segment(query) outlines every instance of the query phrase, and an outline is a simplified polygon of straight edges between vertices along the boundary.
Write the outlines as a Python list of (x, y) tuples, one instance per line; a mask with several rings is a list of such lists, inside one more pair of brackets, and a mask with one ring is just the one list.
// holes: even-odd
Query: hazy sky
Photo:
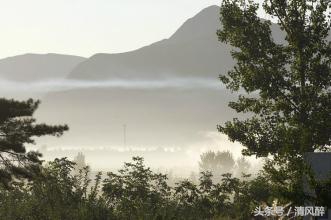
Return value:
[(0, 0), (0, 25), (1, 29), (0, 54), (0, 58), (25, 53), (62, 53), (86, 56), (90, 56), (95, 53), (100, 52), (104, 52), (111, 53), (132, 50), (170, 36), (184, 21), (193, 16), (205, 7), (212, 5), (220, 5), (220, 0), (140, 0), (138, 1), (130, 0), (29, 0)]

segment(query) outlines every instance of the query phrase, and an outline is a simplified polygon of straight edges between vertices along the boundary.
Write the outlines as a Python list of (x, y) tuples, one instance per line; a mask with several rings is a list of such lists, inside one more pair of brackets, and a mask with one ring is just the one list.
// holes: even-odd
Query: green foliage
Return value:
[(167, 177), (164, 175), (155, 173), (150, 170), (150, 168), (146, 168), (143, 163), (143, 158), (139, 157), (133, 157), (133, 163), (125, 163), (124, 168), (119, 170), (117, 174), (111, 172), (107, 174), (107, 178), (104, 180), (103, 191), (108, 205), (119, 219), (172, 219), (168, 216), (171, 212), (171, 202), (169, 198), (170, 194), (170, 187), (166, 184)]
[(275, 42), (271, 34), (271, 22), (260, 18), (256, 15), (259, 5), (251, 1), (239, 0), (224, 0), (220, 12), (223, 29), (218, 31), (220, 41), (231, 44), (235, 49), (231, 53), (236, 62), (235, 67), (226, 74), (220, 76), (221, 81), (232, 91), (236, 92), (244, 90), (247, 95), (239, 95), (238, 101), (229, 103), (230, 107), (240, 113), (252, 113), (252, 117), (245, 120), (234, 119), (223, 126), (218, 127), (219, 131), (227, 135), (233, 141), (239, 141), (245, 148), (242, 154), (263, 157), (273, 156), (271, 162), (266, 164), (265, 169), (272, 186), (278, 193), (277, 198), (300, 205), (304, 204), (306, 197), (303, 193), (302, 181), (304, 176), (309, 177), (309, 171), (304, 160), (305, 152), (324, 151), (329, 151), (331, 143), (331, 42), (327, 39), (331, 28), (330, 16), (331, 2), (324, 0), (310, 0), (306, 1), (296, 0), (266, 0), (263, 5), (264, 12), (274, 18), (285, 35), (284, 42), (280, 44)]
[(212, 219), (226, 214), (227, 207), (229, 207), (229, 201), (231, 192), (224, 190), (220, 184), (214, 184), (212, 181), (212, 174), (209, 172), (202, 172), (199, 181), (199, 185), (195, 185), (195, 184), (187, 180), (178, 183), (176, 187), (174, 187), (174, 197), (178, 203), (176, 211), (177, 217), (179, 219)]
[(276, 155), (301, 155), (305, 152), (310, 152), (316, 150), (326, 150), (331, 143), (331, 93), (330, 89), (331, 77), (331, 45), (327, 38), (330, 28), (330, 18), (325, 16), (330, 8), (330, 4), (325, 1), (300, 1), (296, 0), (286, 1), (265, 1), (264, 8), (266, 13), (276, 17), (279, 25), (286, 35), (286, 44), (276, 44), (271, 36), (270, 21), (261, 20), (257, 15), (258, 5), (251, 3), (244, 4), (245, 1), (235, 0), (225, 0), (221, 8), (221, 20), (224, 28), (218, 32), (219, 39), (237, 48), (232, 54), (237, 63), (233, 70), (229, 71), (227, 75), (222, 75), (221, 79), (231, 91), (238, 91), (241, 87), (248, 93), (258, 93), (258, 97), (252, 97), (240, 96), (237, 102), (231, 102), (229, 106), (239, 112), (251, 112), (255, 115), (250, 119), (242, 121), (235, 119), (224, 126), (219, 126), (219, 130), (227, 135), (234, 141), (238, 141), (246, 147), (245, 154), (261, 156)]
[(109, 172), (103, 181), (101, 173), (97, 174), (93, 182), (90, 178), (90, 172), (88, 167), (83, 168), (77, 175), (74, 171), (74, 163), (65, 158), (57, 159), (47, 164), (42, 168), (42, 172), (31, 182), (15, 182), (11, 190), (0, 188), (0, 219), (16, 220), (20, 219), (29, 220), (47, 219), (52, 220), (88, 220), (92, 219), (99, 220), (115, 219), (120, 220), (138, 220), (142, 219), (151, 220), (192, 220), (249, 219), (255, 207), (263, 202), (270, 203), (270, 194), (267, 187), (267, 181), (261, 177), (253, 181), (248, 181), (247, 176), (241, 180), (233, 178), (231, 174), (223, 174), (220, 182), (214, 183), (210, 172), (202, 172), (199, 180), (199, 184), (195, 184), (188, 180), (177, 182), (175, 187), (170, 187), (166, 181), (168, 176), (154, 172), (143, 164), (143, 159), (139, 157), (134, 157), (132, 162), (124, 164), (124, 168), (115, 173)]
[(0, 189), (0, 219), (15, 220), (13, 219), (36, 220), (42, 219), (49, 220), (67, 220), (113, 219), (111, 213), (103, 199), (98, 196), (101, 180), (101, 173), (97, 175), (93, 186), (89, 186), (91, 181), (88, 177), (89, 170), (86, 166), (78, 175), (72, 175), (73, 167), (74, 163), (64, 158), (62, 159), (56, 159), (45, 166), (42, 170), (41, 174), (35, 178), (33, 182), (22, 182), (17, 184), (10, 190)]
[(39, 170), (40, 161), (39, 158), (42, 154), (32, 151), (26, 152), (25, 144), (35, 144), (33, 137), (40, 137), (46, 135), (51, 135), (58, 136), (62, 135), (64, 131), (68, 130), (68, 126), (51, 126), (44, 124), (37, 124), (35, 119), (32, 116), (38, 107), (40, 101), (35, 101), (31, 99), (24, 101), (18, 101), (1, 98), (0, 101), (0, 184), (6, 187), (10, 187), (14, 179), (21, 178), (32, 178)]

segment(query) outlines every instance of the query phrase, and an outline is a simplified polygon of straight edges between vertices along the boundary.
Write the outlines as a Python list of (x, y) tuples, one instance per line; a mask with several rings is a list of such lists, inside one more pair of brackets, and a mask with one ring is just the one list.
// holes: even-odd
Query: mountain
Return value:
[(17, 81), (35, 81), (49, 79), (62, 79), (66, 77), (74, 68), (78, 64), (85, 60), (85, 58), (77, 56), (64, 55), (58, 54), (26, 54), (6, 58), (0, 60), (0, 79), (10, 80)]
[(229, 54), (230, 48), (226, 45), (218, 42), (216, 32), (219, 26), (219, 6), (212, 6), (203, 10), (195, 16), (186, 21), (169, 39), (165, 39), (134, 51), (116, 54), (97, 54), (78, 65), (71, 73), (69, 77), (75, 79), (92, 80), (124, 78), (136, 79), (153, 78), (184, 77), (188, 76), (193, 77), (207, 77), (216, 79), (222, 69), (231, 67), (233, 62)]
[[(156, 79), (174, 77), (199, 77), (216, 79), (220, 73), (224, 73), (233, 66), (233, 61), (230, 55), (231, 47), (225, 44), (219, 42), (216, 34), (217, 30), (221, 28), (219, 16), (219, 6), (211, 6), (204, 9), (196, 15), (185, 22), (171, 37), (152, 44), (134, 51), (116, 54), (97, 54), (78, 65), (71, 73), (69, 77), (74, 79), (91, 80), (118, 79), (118, 78), (135, 79), (148, 79), (152, 78)], [(272, 25), (272, 29), (273, 35), (277, 42), (282, 40), (282, 35), (280, 30), (277, 25)]]

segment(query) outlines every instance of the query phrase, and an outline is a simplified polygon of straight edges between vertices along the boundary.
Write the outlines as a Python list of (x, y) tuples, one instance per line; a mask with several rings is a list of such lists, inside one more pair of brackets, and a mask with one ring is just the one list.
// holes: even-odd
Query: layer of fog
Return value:
[(200, 78), (189, 77), (181, 78), (166, 78), (154, 80), (142, 80), (120, 79), (113, 79), (98, 81), (75, 80), (71, 79), (53, 79), (38, 81), (29, 82), (13, 81), (5, 79), (0, 79), (0, 92), (28, 92), (41, 93), (74, 89), (95, 88), (111, 88), (134, 89), (154, 89), (171, 88), (186, 89), (197, 88), (218, 89), (222, 88), (222, 84), (216, 79)]
[[(43, 160), (52, 160), (57, 157), (67, 157), (72, 160), (80, 151), (85, 155), (87, 164), (91, 166), (92, 170), (100, 170), (104, 171), (115, 170), (121, 167), (124, 162), (129, 162), (133, 156), (141, 156), (145, 158), (146, 164), (154, 169), (170, 172), (174, 175), (179, 176), (189, 176), (192, 172), (199, 173), (199, 160), (202, 153), (209, 151), (230, 151), (233, 155), (235, 160), (241, 157), (242, 146), (238, 143), (230, 142), (226, 136), (214, 131), (197, 133), (201, 138), (199, 142), (189, 143), (185, 146), (175, 146), (163, 147), (157, 146), (153, 147), (129, 146), (86, 146), (82, 145), (76, 146), (66, 146), (62, 144), (56, 145), (39, 142), (37, 140), (38, 145), (31, 148), (43, 152)], [(139, 89), (146, 90), (169, 89), (197, 89), (220, 90), (224, 89), (224, 86), (218, 79), (185, 77), (187, 78), (178, 78), (174, 77), (155, 80), (110, 79), (103, 81), (90, 81), (66, 79), (56, 79), (31, 82), (24, 82), (4, 80), (0, 80), (0, 92), (7, 97), (41, 97), (50, 92), (64, 91), (68, 90), (96, 88), (99, 89), (107, 88), (135, 90)], [(260, 169), (261, 161), (249, 156), (248, 160), (252, 165), (251, 170), (252, 172)]]
[[(199, 134), (203, 137), (199, 142), (180, 147), (149, 147), (129, 146), (125, 147), (121, 146), (101, 146), (97, 147), (87, 146), (48, 146), (45, 144), (41, 146), (30, 148), (42, 152), (45, 160), (51, 160), (57, 157), (67, 157), (72, 160), (81, 151), (85, 156), (87, 164), (91, 166), (92, 170), (97, 171), (111, 171), (119, 169), (125, 162), (129, 162), (133, 156), (140, 156), (144, 157), (146, 165), (150, 166), (153, 170), (160, 170), (163, 172), (170, 172), (176, 176), (188, 177), (192, 172), (197, 173), (199, 172), (199, 163), (200, 157), (204, 152), (211, 151), (228, 151), (232, 153), (234, 159), (236, 160), (242, 157), (241, 153), (243, 146), (237, 142), (232, 142), (228, 140), (227, 136), (218, 132), (211, 131)], [(261, 161), (253, 156), (251, 157), (245, 157), (251, 165), (250, 172), (255, 174), (261, 167)]]

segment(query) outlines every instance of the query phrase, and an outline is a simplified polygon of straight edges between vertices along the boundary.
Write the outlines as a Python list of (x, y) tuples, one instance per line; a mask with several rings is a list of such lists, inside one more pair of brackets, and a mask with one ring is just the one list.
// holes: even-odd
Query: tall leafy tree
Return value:
[(9, 100), (2, 98), (0, 100), (0, 182), (7, 187), (10, 187), (11, 183), (16, 179), (23, 178), (28, 178), (32, 177), (34, 173), (38, 171), (41, 162), (40, 159), (41, 154), (34, 151), (26, 152), (26, 144), (35, 144), (34, 138), (46, 135), (51, 135), (58, 136), (62, 135), (64, 131), (68, 130), (68, 125), (52, 126), (45, 124), (38, 124), (32, 114), (38, 109), (39, 101), (35, 101), (31, 99), (24, 101)]
[[(244, 120), (235, 119), (218, 127), (220, 132), (227, 134), (232, 141), (238, 141), (246, 148), (242, 151), (246, 155), (254, 155), (260, 157), (272, 156), (273, 162), (266, 165), (269, 172), (284, 171), (283, 175), (276, 175), (280, 183), (287, 186), (283, 191), (287, 198), (300, 193), (289, 190), (299, 187), (302, 180), (304, 156), (306, 152), (325, 151), (330, 150), (331, 136), (331, 44), (328, 38), (330, 30), (330, 1), (326, 0), (264, 0), (263, 11), (275, 20), (285, 35), (284, 43), (280, 44), (275, 42), (271, 33), (271, 21), (260, 19), (257, 15), (258, 5), (252, 1), (240, 0), (224, 0), (220, 12), (223, 29), (218, 31), (219, 40), (233, 46), (232, 56), (236, 61), (234, 68), (226, 74), (220, 76), (221, 81), (233, 92), (244, 91), (247, 95), (240, 95), (237, 101), (228, 103), (230, 107), (241, 113), (253, 113), (251, 118)], [(287, 181), (291, 178), (299, 181), (291, 184)], [(274, 165), (278, 165), (279, 169), (275, 169)]]

